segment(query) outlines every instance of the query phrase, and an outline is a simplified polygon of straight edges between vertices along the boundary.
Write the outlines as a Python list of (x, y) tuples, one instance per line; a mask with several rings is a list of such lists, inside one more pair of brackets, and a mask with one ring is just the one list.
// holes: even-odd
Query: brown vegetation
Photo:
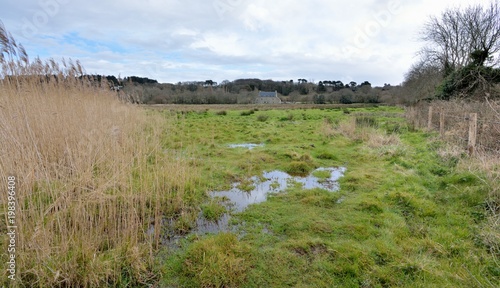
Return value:
[(439, 130), (440, 122), (440, 113), (444, 113), (444, 135), (448, 141), (463, 147), (467, 147), (467, 135), (469, 127), (468, 118), (470, 113), (477, 113), (478, 117), (477, 142), (479, 151), (499, 153), (500, 149), (500, 101), (475, 102), (463, 101), (434, 101), (429, 103), (421, 102), (414, 106), (407, 108), (406, 115), (408, 119), (414, 126), (422, 128), (428, 126), (428, 115), (429, 107), (433, 107), (432, 128)]
[[(12, 51), (19, 47), (12, 38), (3, 36), (2, 46), (12, 49), (1, 58), (0, 103), (0, 143), (2, 150), (0, 161), (0, 178), (5, 188), (8, 176), (14, 175), (17, 179), (16, 194), (17, 207), (15, 222), (17, 226), (16, 256), (17, 274), (15, 283), (0, 282), (9, 285), (13, 283), (21, 287), (91, 287), (123, 285), (137, 286), (152, 282), (154, 277), (153, 252), (159, 236), (162, 216), (174, 217), (183, 213), (185, 195), (193, 192), (192, 186), (196, 173), (184, 161), (163, 151), (161, 142), (164, 137), (165, 119), (145, 114), (142, 110), (119, 101), (115, 94), (90, 82), (76, 77), (83, 70), (79, 65), (65, 62), (61, 65), (55, 62), (29, 61), (25, 53), (17, 51), (23, 59), (16, 58)], [(7, 219), (7, 192), (2, 189), (0, 195), (0, 213)], [(6, 226), (3, 220), (0, 229), (0, 249), (7, 252)], [(2, 252), (0, 261), (6, 264), (8, 255)], [(2, 281), (7, 281), (7, 270), (1, 272)], [(147, 232), (153, 222), (156, 231)]]

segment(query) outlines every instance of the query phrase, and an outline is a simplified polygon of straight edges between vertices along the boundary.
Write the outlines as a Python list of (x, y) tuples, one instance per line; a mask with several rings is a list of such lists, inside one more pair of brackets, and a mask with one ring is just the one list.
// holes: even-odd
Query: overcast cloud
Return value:
[(418, 41), (418, 31), (430, 15), (439, 15), (445, 8), (479, 3), (488, 4), (490, 0), (440, 0), (423, 0), (407, 1), (401, 0), (337, 1), (315, 0), (308, 1), (282, 0), (145, 0), (141, 1), (117, 0), (39, 0), (1, 0), (0, 19), (17, 40), (25, 46), (31, 57), (80, 59), (88, 74), (96, 74), (147, 77), (170, 83), (210, 79), (218, 82), (243, 78), (254, 78), (284, 80), (303, 78), (317, 82), (322, 80), (363, 81), (367, 80), (378, 86), (388, 83), (395, 85), (403, 81), (404, 74), (415, 60), (415, 54), (423, 44)]

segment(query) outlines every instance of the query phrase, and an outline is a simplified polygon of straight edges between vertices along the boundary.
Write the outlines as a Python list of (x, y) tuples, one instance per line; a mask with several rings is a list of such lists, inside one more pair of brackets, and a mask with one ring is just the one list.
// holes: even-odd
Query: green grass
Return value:
[(221, 218), (222, 215), (227, 212), (225, 207), (218, 202), (218, 201), (213, 200), (201, 206), (202, 212), (204, 218), (210, 221), (216, 221)]
[[(272, 194), (266, 202), (251, 206), (233, 217), (240, 232), (188, 238), (179, 251), (164, 251), (158, 261), (164, 272), (161, 284), (176, 287), (449, 287), (497, 287), (500, 283), (499, 266), (479, 235), (485, 218), (484, 206), (489, 188), (475, 175), (457, 168), (457, 159), (441, 159), (436, 152), (441, 144), (432, 140), (431, 135), (409, 129), (398, 108), (387, 107), (364, 109), (349, 109), (349, 113), (338, 109), (312, 110), (267, 110), (265, 122), (259, 119), (259, 113), (251, 114), (228, 110), (226, 116), (221, 117), (210, 111), (204, 115), (193, 113), (178, 121), (174, 130), (178, 143), (175, 149), (188, 149), (194, 152), (203, 176), (198, 185), (212, 191), (227, 189), (233, 182), (248, 183), (249, 177), (261, 175), (263, 171), (280, 170), (299, 175), (307, 174), (319, 167), (345, 166), (347, 170), (340, 182), (341, 190), (334, 193), (319, 189), (305, 190), (292, 186), (284, 193)], [(264, 147), (252, 149), (228, 149), (226, 143), (265, 143)], [(214, 219), (221, 213), (213, 203), (201, 207), (204, 214)], [(347, 123), (349, 117), (354, 117), (355, 131), (342, 133), (340, 123)], [(324, 179), (330, 176), (328, 171), (315, 171), (314, 176)], [(390, 143), (373, 141), (374, 135), (382, 139), (393, 139)], [(325, 135), (325, 126), (334, 131)]]
[(164, 273), (172, 278), (164, 279), (166, 284), (172, 284), (172, 280), (182, 287), (237, 287), (244, 284), (252, 264), (252, 257), (248, 245), (239, 241), (235, 235), (227, 233), (222, 233), (211, 237), (198, 240), (188, 247), (182, 257), (169, 255), (171, 261), (166, 265)]
[(312, 175), (316, 177), (321, 181), (331, 177), (331, 172), (329, 171), (323, 170), (313, 171)]

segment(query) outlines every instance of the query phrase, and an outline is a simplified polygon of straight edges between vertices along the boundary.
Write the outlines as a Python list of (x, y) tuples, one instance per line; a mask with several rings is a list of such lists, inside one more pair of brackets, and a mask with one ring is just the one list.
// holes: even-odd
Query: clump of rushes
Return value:
[(377, 128), (378, 126), (377, 120), (372, 116), (356, 116), (355, 119), (356, 126), (361, 127), (370, 127)]
[(218, 202), (218, 201), (213, 200), (201, 206), (202, 213), (204, 218), (210, 221), (216, 221), (218, 220), (227, 212), (225, 207)]
[(240, 116), (249, 116), (255, 113), (255, 111), (253, 110), (250, 110), (246, 111), (242, 111), (240, 114)]
[(258, 121), (263, 122), (267, 121), (269, 119), (269, 115), (263, 114), (259, 115), (258, 114), (257, 119)]
[(338, 160), (338, 156), (337, 156), (330, 152), (326, 151), (323, 151), (316, 155), (316, 158), (326, 160)]
[(217, 110), (216, 115), (223, 116), (227, 115), (227, 111), (223, 110), (219, 111), (218, 112)]
[(289, 115), (280, 118), (280, 121), (293, 121), (294, 119), (294, 115), (291, 113), (287, 114)]

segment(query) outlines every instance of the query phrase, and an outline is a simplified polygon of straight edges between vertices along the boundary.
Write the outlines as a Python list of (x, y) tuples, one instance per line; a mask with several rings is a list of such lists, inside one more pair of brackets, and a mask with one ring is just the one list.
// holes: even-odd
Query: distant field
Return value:
[(271, 110), (302, 109), (312, 109), (351, 108), (374, 107), (382, 105), (374, 104), (303, 104), (227, 104), (223, 105), (217, 104), (195, 105), (181, 104), (156, 104), (154, 105), (141, 105), (142, 107), (162, 110), (165, 109), (169, 110), (192, 111), (197, 111), (209, 109), (212, 110), (239, 110), (248, 109)]

